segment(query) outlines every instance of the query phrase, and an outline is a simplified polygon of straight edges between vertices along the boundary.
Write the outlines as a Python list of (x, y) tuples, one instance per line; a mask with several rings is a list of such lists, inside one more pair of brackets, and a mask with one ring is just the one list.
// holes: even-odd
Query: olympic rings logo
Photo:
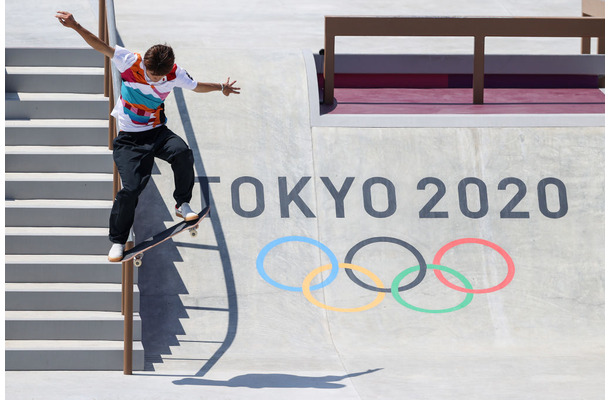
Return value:
[[(328, 247), (316, 240), (301, 236), (287, 236), (275, 240), (267, 244), (259, 253), (256, 263), (258, 272), (265, 281), (278, 288), (289, 291), (302, 292), (308, 301), (321, 308), (339, 312), (358, 312), (371, 309), (381, 303), (387, 293), (391, 293), (395, 300), (405, 307), (415, 311), (427, 313), (446, 313), (459, 310), (470, 304), (475, 294), (481, 294), (494, 292), (504, 288), (513, 280), (515, 272), (515, 266), (512, 259), (506, 251), (495, 243), (483, 239), (473, 238), (462, 238), (446, 244), (435, 254), (432, 264), (427, 264), (423, 256), (414, 246), (400, 239), (389, 237), (375, 237), (364, 240), (353, 246), (348, 252), (343, 263), (339, 263), (338, 259)], [(460, 245), (469, 243), (482, 245), (491, 248), (502, 256), (507, 265), (508, 270), (505, 279), (494, 287), (475, 289), (465, 276), (455, 270), (441, 264), (442, 257), (451, 249)], [(270, 277), (265, 270), (264, 265), (265, 258), (272, 249), (281, 244), (289, 242), (302, 242), (316, 246), (326, 254), (330, 260), (330, 264), (324, 265), (315, 269), (308, 274), (300, 287), (281, 284)], [(371, 244), (382, 242), (392, 243), (403, 247), (411, 252), (417, 260), (418, 265), (405, 269), (394, 278), (389, 288), (385, 287), (382, 281), (371, 271), (361, 266), (352, 264), (352, 260), (358, 251)], [(437, 279), (446, 286), (452, 289), (466, 294), (465, 299), (459, 304), (453, 307), (442, 309), (427, 309), (415, 306), (405, 301), (399, 293), (412, 289), (420, 284), (426, 276), (428, 269), (432, 269)], [(325, 287), (333, 282), (337, 277), (340, 269), (344, 269), (346, 273), (352, 281), (363, 288), (378, 293), (373, 301), (361, 307), (347, 308), (334, 307), (323, 303), (313, 297), (312, 291)], [(375, 286), (365, 283), (355, 275), (353, 271), (358, 271), (364, 274), (374, 282)], [(321, 282), (312, 286), (312, 282), (316, 276), (329, 269), (329, 275)], [(463, 286), (456, 285), (447, 280), (443, 273), (451, 274), (461, 282)], [(401, 286), (401, 282), (409, 275), (417, 273), (415, 277), (411, 282)]]

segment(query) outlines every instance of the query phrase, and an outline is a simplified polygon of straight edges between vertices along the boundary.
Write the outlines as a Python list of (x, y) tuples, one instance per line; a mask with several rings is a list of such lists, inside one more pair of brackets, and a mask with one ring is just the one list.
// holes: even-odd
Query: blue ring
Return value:
[(257, 258), (257, 270), (263, 279), (275, 287), (289, 291), (302, 292), (302, 287), (284, 285), (277, 282), (270, 278), (264, 269), (264, 259), (271, 249), (280, 244), (287, 242), (297, 241), (311, 244), (319, 248), (327, 254), (331, 262), (331, 271), (329, 276), (320, 283), (311, 287), (311, 290), (316, 290), (324, 287), (331, 283), (337, 277), (339, 270), (339, 264), (338, 260), (332, 251), (327, 247), (321, 243), (311, 238), (299, 236), (288, 236), (274, 240), (266, 245), (260, 252)]

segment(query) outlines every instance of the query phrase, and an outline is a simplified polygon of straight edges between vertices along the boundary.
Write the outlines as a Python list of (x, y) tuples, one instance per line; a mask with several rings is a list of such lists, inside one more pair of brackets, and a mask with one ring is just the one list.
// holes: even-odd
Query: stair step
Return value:
[(40, 171), (51, 172), (78, 172), (85, 173), (112, 172), (113, 168), (113, 163), (112, 152), (105, 146), (7, 146), (5, 149), (5, 170), (8, 172), (36, 172)]
[(68, 156), (78, 154), (98, 155), (101, 154), (111, 154), (107, 147), (103, 146), (41, 146), (5, 146), (5, 154), (23, 155), (38, 154), (52, 154), (64, 156)]
[(5, 72), (8, 76), (15, 75), (26, 75), (30, 76), (43, 75), (54, 77), (67, 75), (65, 76), (104, 76), (104, 67), (77, 67), (55, 66), (5, 66)]
[[(10, 255), (5, 255), (5, 283), (122, 283), (122, 263), (110, 263), (105, 255)], [(137, 269), (134, 269), (134, 283), (138, 282), (138, 276)], [(108, 241), (108, 248), (111, 246)]]
[(97, 173), (5, 173), (5, 199), (75, 199), (98, 200), (112, 200), (113, 176), (111, 173), (105, 174)]
[[(98, 341), (40, 340), (5, 340), (5, 369), (10, 371), (21, 370), (114, 370), (119, 371), (123, 369), (123, 358), (124, 346), (123, 341)], [(144, 349), (140, 341), (134, 341), (133, 346), (133, 362), (132, 366), (134, 371), (143, 370), (144, 366)]]
[(107, 254), (109, 247), (108, 230), (104, 228), (60, 227), (5, 227), (5, 254), (96, 254), (98, 255)]
[(104, 93), (104, 67), (55, 67), (7, 66), (5, 69), (5, 92), (32, 92), (75, 93)]
[(38, 200), (9, 200), (5, 202), (5, 226), (10, 227), (94, 227), (98, 228), (107, 227), (111, 208), (112, 208), (112, 201), (106, 200)]
[[(5, 311), (5, 339), (10, 340), (122, 340), (124, 336), (124, 316), (119, 312), (81, 311)], [(133, 340), (141, 340), (141, 319), (138, 314), (133, 316)]]
[(7, 92), (5, 95), (5, 119), (67, 119), (71, 118), (86, 119), (106, 119), (109, 115), (109, 106), (108, 99), (102, 94), (47, 93)]
[(29, 120), (5, 120), (5, 146), (108, 146), (108, 128), (109, 124), (108, 120), (100, 119), (92, 119), (88, 120), (78, 119), (33, 119)]
[[(121, 296), (122, 284), (65, 283), (5, 283), (5, 311), (110, 311), (121, 312)], [(139, 291), (138, 286), (134, 284), (134, 312), (139, 312)]]
[[(123, 318), (121, 314), (122, 264), (107, 262), (107, 252), (110, 246), (107, 227), (112, 201), (112, 152), (108, 150), (109, 102), (103, 94), (103, 56), (90, 48), (7, 48), (5, 55), (5, 339), (5, 370), (123, 370)], [(133, 370), (144, 370), (144, 350), (141, 342), (142, 322), (139, 313), (140, 298), (135, 269), (134, 274), (134, 317)]]
[(104, 67), (104, 56), (98, 52), (89, 47), (77, 48), (47, 48), (49, 47), (37, 48), (5, 48), (5, 66), (50, 66), (71, 67)]

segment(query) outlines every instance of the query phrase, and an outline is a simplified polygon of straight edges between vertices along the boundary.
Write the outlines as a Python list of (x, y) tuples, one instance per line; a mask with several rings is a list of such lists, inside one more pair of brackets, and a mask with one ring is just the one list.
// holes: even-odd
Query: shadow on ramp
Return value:
[(191, 378), (185, 378), (172, 383), (179, 385), (208, 386), (232, 387), (263, 388), (305, 388), (328, 389), (339, 389), (347, 386), (338, 382), (351, 378), (379, 371), (382, 368), (378, 368), (360, 372), (343, 375), (311, 376), (303, 376), (288, 374), (279, 374), (275, 373), (267, 374), (248, 374), (240, 375), (225, 381), (218, 380)]
[[(237, 297), (231, 262), (225, 238), (209, 187), (209, 183), (215, 180), (206, 176), (202, 160), (198, 156), (195, 160), (195, 169), (200, 186), (201, 206), (209, 205), (211, 209), (208, 219), (211, 223), (216, 241), (216, 245), (206, 245), (175, 241), (162, 244), (150, 250), (145, 259), (153, 261), (139, 271), (139, 285), (141, 293), (141, 303), (140, 314), (144, 331), (142, 340), (145, 351), (144, 371), (156, 371), (155, 364), (164, 364), (164, 355), (172, 355), (171, 346), (181, 346), (176, 335), (186, 335), (180, 319), (189, 318), (187, 310), (219, 311), (228, 313), (228, 324), (225, 338), (221, 341), (210, 341), (206, 343), (218, 343), (219, 347), (211, 354), (199, 354), (205, 363), (193, 376), (203, 377), (226, 352), (234, 341), (237, 329)], [(219, 253), (225, 282), (228, 308), (191, 307), (183, 305), (180, 295), (189, 293), (184, 282), (177, 269), (175, 263), (183, 260), (177, 247), (197, 248), (202, 251), (215, 251)], [(149, 237), (165, 228), (164, 222), (173, 220), (164, 203), (162, 195), (154, 184), (149, 184), (141, 197), (141, 203), (137, 210), (135, 232), (137, 237)], [(176, 88), (175, 93), (188, 143), (191, 148), (198, 147), (182, 91)], [(161, 173), (155, 165), (154, 174)]]
[[(189, 293), (175, 265), (182, 260), (179, 252), (171, 242), (167, 242), (149, 250), (143, 259), (146, 264), (144, 268), (138, 269), (138, 284), (140, 291), (140, 315), (142, 322), (142, 341), (145, 351), (144, 371), (155, 371), (154, 364), (163, 362), (163, 355), (171, 353), (170, 346), (179, 345), (176, 335), (185, 334), (180, 319), (189, 317), (179, 296)], [(172, 217), (165, 206), (160, 192), (154, 183), (149, 182), (144, 191), (137, 209), (134, 230), (136, 238), (147, 238), (165, 229), (164, 221), (172, 221)], [(155, 166), (156, 174), (160, 173)], [(164, 282), (161, 287), (158, 282)]]
[[(213, 197), (209, 189), (210, 180), (208, 180), (203, 163), (200, 157), (196, 157), (194, 166), (201, 185), (202, 206), (208, 204), (211, 210), (209, 216), (217, 242), (217, 246), (216, 250), (219, 251), (225, 280), (228, 305), (228, 326), (226, 335), (221, 345), (194, 376), (200, 377), (204, 376), (226, 352), (230, 347), (235, 339), (238, 322), (238, 309), (236, 288), (231, 261), (223, 230), (218, 215), (215, 211), (215, 206)], [(176, 100), (187, 141), (190, 148), (198, 148), (197, 142), (182, 89), (176, 87), (173, 92)]]

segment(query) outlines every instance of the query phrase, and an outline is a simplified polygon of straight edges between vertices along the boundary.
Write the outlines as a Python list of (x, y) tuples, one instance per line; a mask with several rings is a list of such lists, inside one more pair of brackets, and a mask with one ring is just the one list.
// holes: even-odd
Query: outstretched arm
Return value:
[(111, 47), (92, 33), (82, 26), (76, 21), (71, 13), (64, 11), (58, 11), (56, 17), (62, 25), (75, 30), (92, 48), (98, 51), (111, 59), (114, 55), (114, 51), (115, 49)]
[(200, 93), (205, 93), (213, 91), (221, 91), (225, 96), (229, 96), (231, 94), (239, 94), (240, 88), (233, 86), (237, 81), (230, 82), (230, 77), (225, 84), (212, 83), (208, 83), (198, 82), (196, 87), (193, 91)]

